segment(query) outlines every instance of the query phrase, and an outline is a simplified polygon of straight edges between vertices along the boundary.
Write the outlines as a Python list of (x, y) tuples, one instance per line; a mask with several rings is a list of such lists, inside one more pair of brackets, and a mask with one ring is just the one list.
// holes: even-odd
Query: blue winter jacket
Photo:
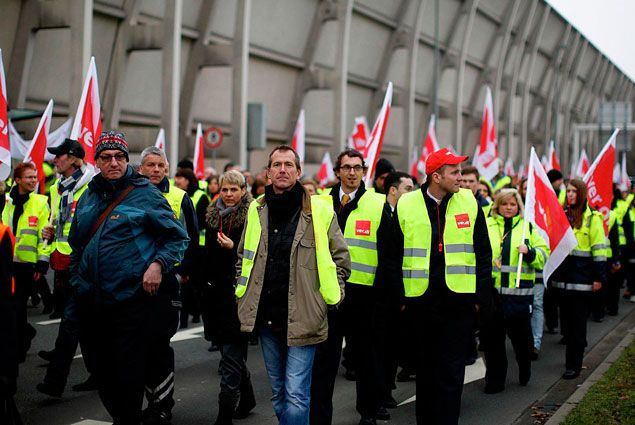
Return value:
[[(182, 225), (176, 218), (166, 199), (148, 179), (135, 172), (129, 165), (126, 174), (118, 180), (108, 181), (98, 173), (89, 184), (87, 189), (77, 204), (69, 236), (69, 242), (72, 248), (70, 271), (71, 275), (70, 282), (79, 297), (99, 304), (113, 304), (130, 298), (141, 293), (143, 276), (150, 264), (156, 261), (160, 263), (164, 274), (170, 272), (176, 263), (182, 260), (189, 239)], [(136, 187), (107, 217), (90, 241), (85, 240), (93, 224), (108, 206), (130, 183)]]

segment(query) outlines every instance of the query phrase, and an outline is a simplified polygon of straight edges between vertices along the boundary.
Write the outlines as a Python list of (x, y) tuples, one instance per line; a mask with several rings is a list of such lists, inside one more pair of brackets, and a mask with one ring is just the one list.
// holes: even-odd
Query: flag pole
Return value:
[[(515, 287), (518, 288), (520, 287), (520, 280), (522, 267), (523, 253), (519, 253), (519, 255), (516, 276), (516, 283)], [(527, 184), (529, 190), (529, 184), (532, 183), (535, 185), (535, 179), (533, 175), (533, 167), (534, 169), (533, 161), (530, 160), (529, 167)], [(529, 223), (527, 222), (523, 216), (523, 230), (521, 240), (523, 244), (525, 241), (526, 235)]]

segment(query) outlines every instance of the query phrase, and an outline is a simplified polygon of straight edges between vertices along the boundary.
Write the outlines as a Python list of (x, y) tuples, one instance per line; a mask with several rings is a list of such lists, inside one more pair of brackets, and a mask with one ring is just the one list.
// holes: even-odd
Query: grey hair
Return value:
[(167, 164), (167, 158), (164, 152), (160, 149), (154, 146), (149, 146), (142, 151), (140, 160), (140, 164), (143, 165), (145, 161), (145, 160), (149, 155), (153, 155), (160, 156)]
[(229, 184), (237, 185), (241, 188), (246, 188), (246, 182), (245, 178), (243, 174), (236, 170), (230, 170), (225, 172), (220, 176), (219, 181), (219, 188), (222, 188), (223, 182), (227, 182)]

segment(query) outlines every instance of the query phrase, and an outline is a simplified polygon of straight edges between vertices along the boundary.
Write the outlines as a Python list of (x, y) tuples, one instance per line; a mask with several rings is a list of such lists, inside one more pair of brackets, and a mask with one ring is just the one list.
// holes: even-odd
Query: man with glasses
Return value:
[(176, 218), (168, 202), (149, 180), (135, 172), (128, 164), (128, 145), (123, 134), (110, 131), (102, 133), (95, 146), (95, 164), (101, 171), (90, 182), (86, 191), (78, 201), (69, 236), (71, 248), (71, 285), (77, 299), (82, 338), (86, 338), (94, 352), (95, 375), (101, 400), (116, 424), (140, 423), (145, 379), (150, 356), (156, 355), (151, 349), (156, 336), (152, 324), (157, 318), (153, 308), (157, 294), (165, 276), (182, 260), (188, 239), (186, 231)]
[(384, 383), (384, 348), (386, 317), (385, 299), (391, 288), (400, 285), (400, 275), (394, 257), (396, 249), (393, 245), (390, 205), (386, 203), (385, 196), (365, 189), (362, 178), (367, 170), (362, 153), (353, 149), (348, 149), (339, 154), (334, 170), (340, 182), (332, 188), (330, 193), (340, 228), (348, 245), (351, 258), (351, 274), (346, 283), (346, 298), (339, 310), (329, 310), (329, 323), (330, 331), (328, 340), (319, 347), (313, 374), (311, 425), (331, 424), (332, 418), (332, 396), (342, 348), (342, 338), (346, 336), (346, 344), (351, 347), (352, 360), (357, 372), (356, 386), (357, 392), (356, 407), (361, 417), (360, 425), (376, 424), (376, 419), (388, 420), (390, 416), (384, 405), (388, 400), (383, 399), (387, 394)]

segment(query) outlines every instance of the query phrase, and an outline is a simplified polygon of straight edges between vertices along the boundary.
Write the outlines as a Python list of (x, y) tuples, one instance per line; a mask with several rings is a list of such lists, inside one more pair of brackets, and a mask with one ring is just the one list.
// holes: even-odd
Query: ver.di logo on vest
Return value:
[(471, 225), (470, 221), (469, 216), (468, 214), (457, 214), (459, 215), (455, 215), (456, 225), (457, 223), (457, 228), (461, 229), (464, 228), (469, 228)]
[(368, 220), (357, 220), (355, 223), (355, 235), (358, 236), (370, 236), (371, 224), (372, 223)]

